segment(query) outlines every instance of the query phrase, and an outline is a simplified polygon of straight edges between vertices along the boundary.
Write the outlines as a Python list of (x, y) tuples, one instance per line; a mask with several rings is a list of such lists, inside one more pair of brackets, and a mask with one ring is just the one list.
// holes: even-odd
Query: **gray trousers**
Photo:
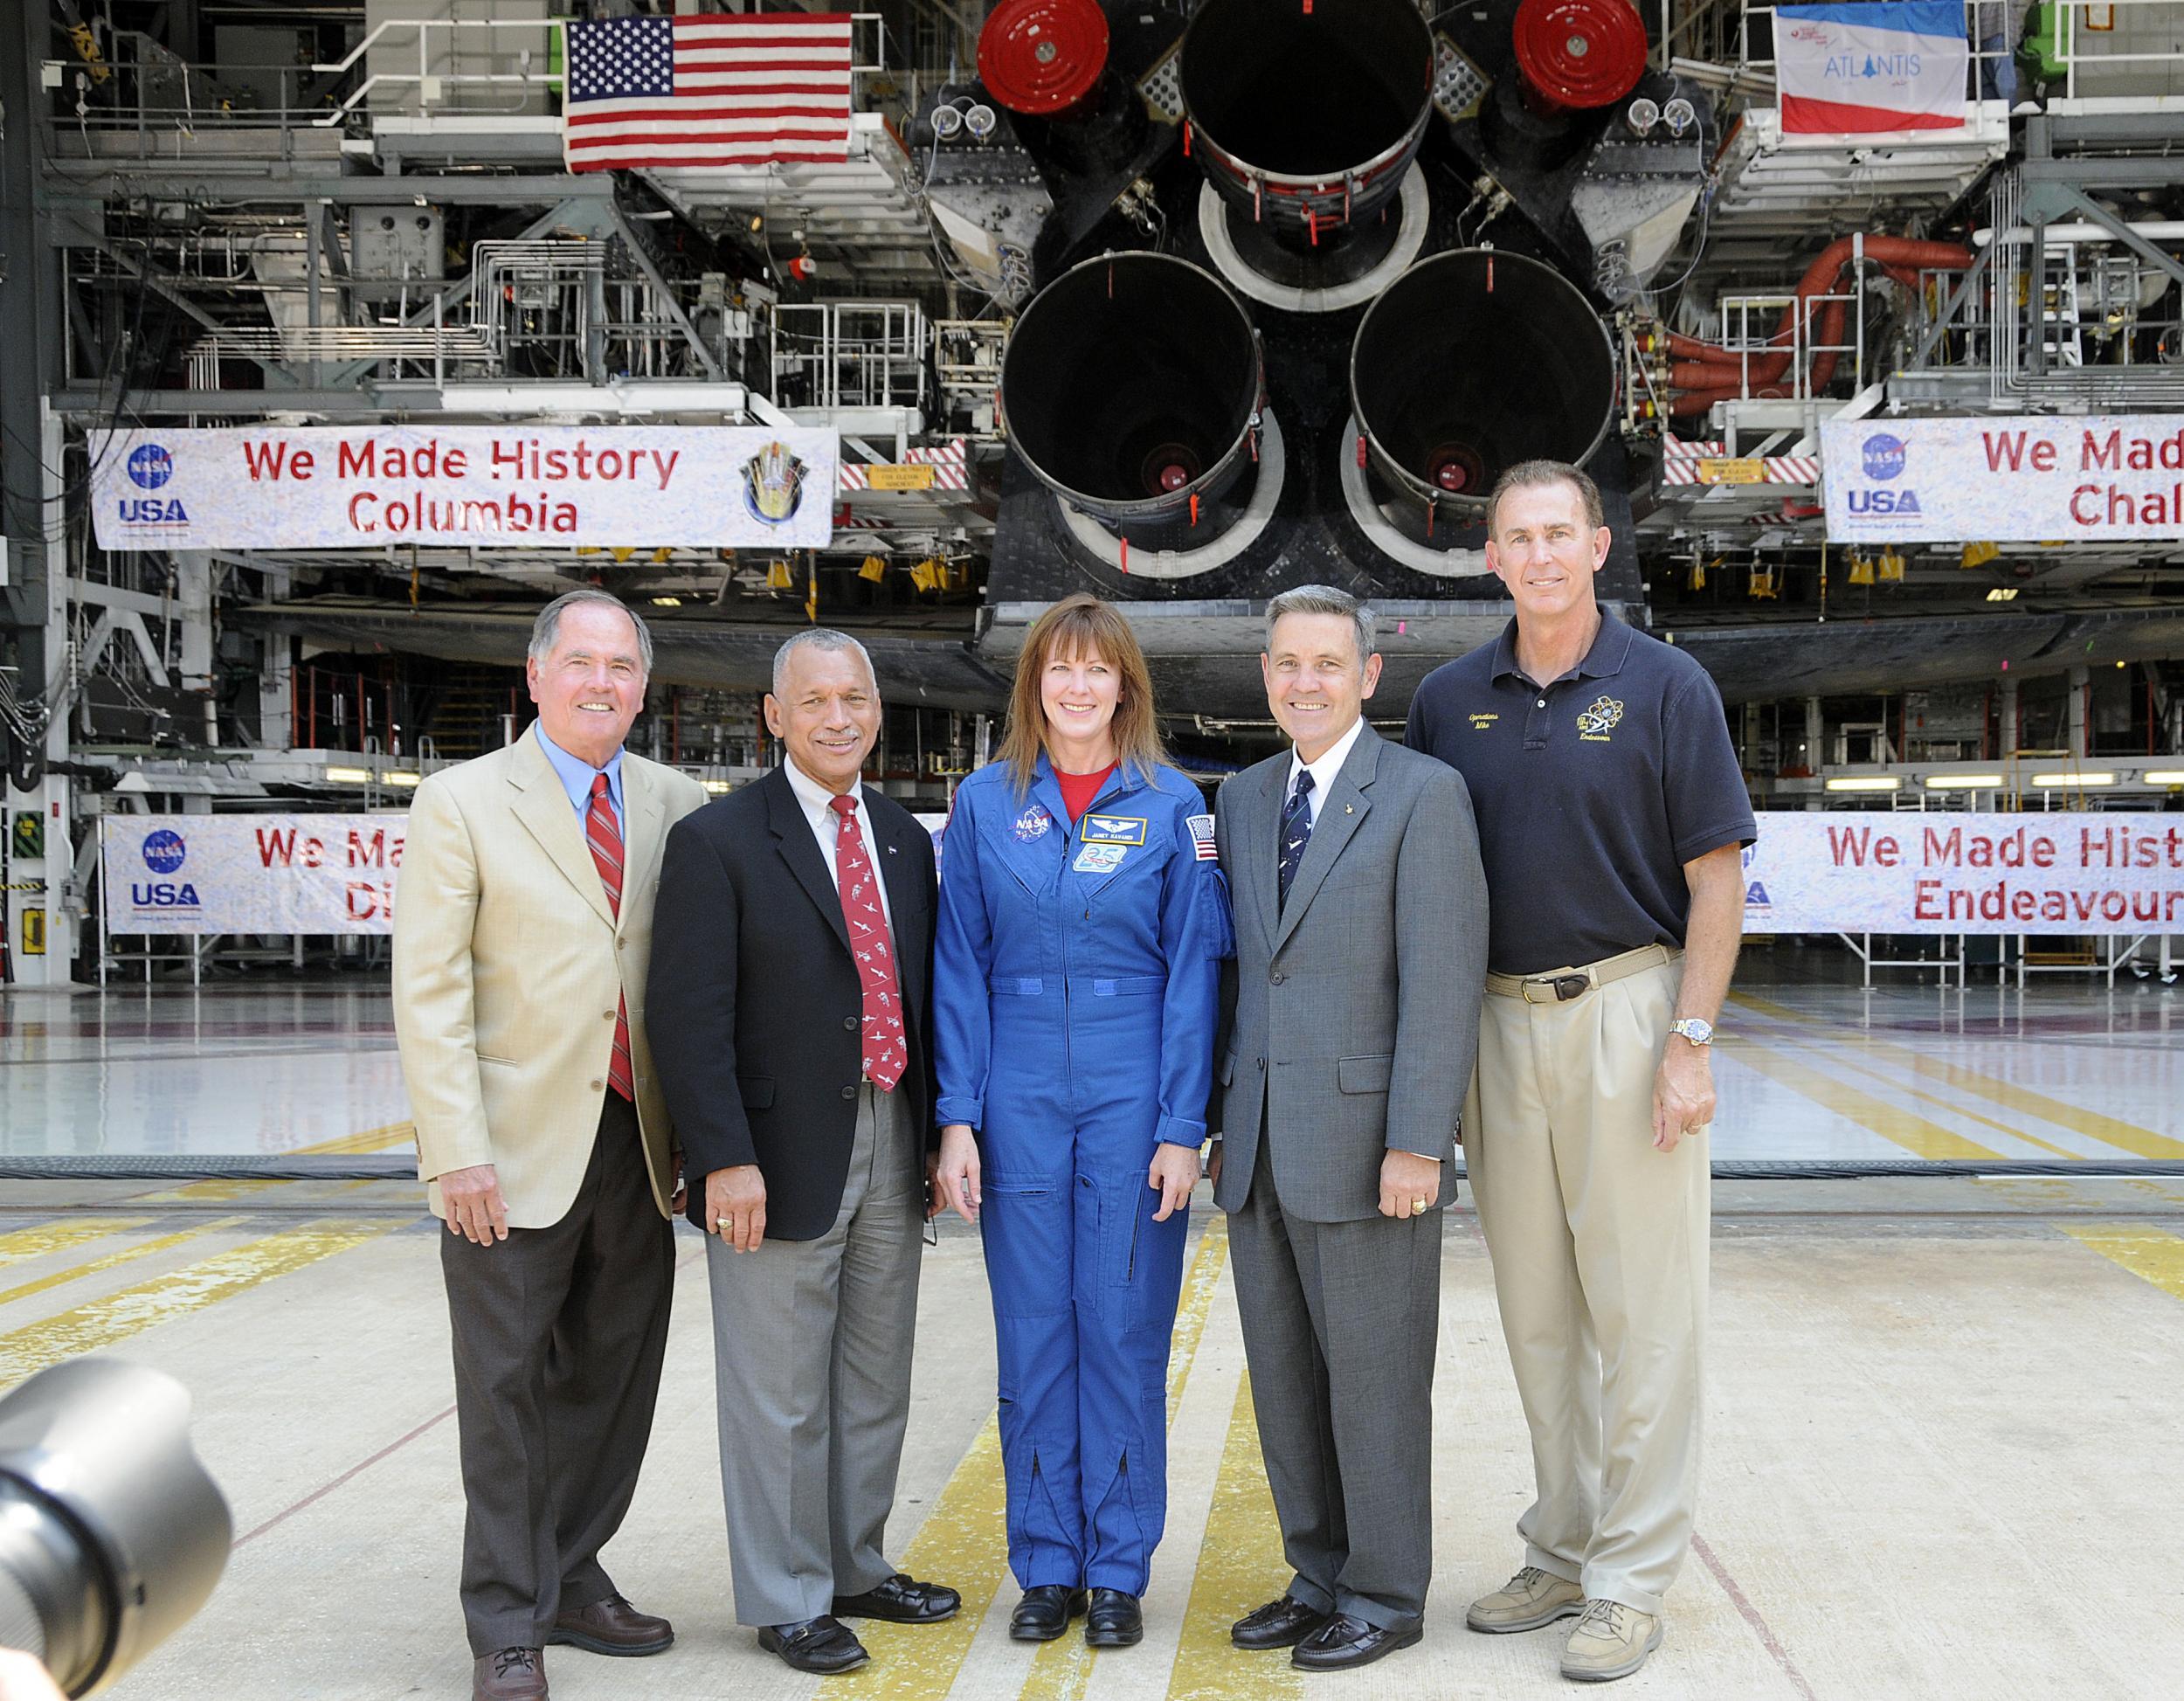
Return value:
[(617, 1592), (597, 1557), (629, 1508), (650, 1434), (667, 1338), (673, 1279), (672, 1230), (654, 1202), (633, 1109), (608, 1092), (588, 1170), (568, 1214), (551, 1227), (509, 1229), (508, 1240), (483, 1248), (440, 1228), (440, 1250), (450, 1307), (460, 1450), (467, 1509), (460, 1594), (473, 1656), (515, 1646), (542, 1647), (560, 1610), (583, 1608)]
[(1237, 1298), (1261, 1442), (1289, 1563), (1296, 1573), (1288, 1593), (1317, 1611), (1338, 1610), (1386, 1628), (1421, 1616), (1432, 1572), (1432, 1385), (1437, 1337), (1442, 1213), (1436, 1208), (1418, 1218), (1320, 1223), (1286, 1217), (1275, 1193), (1272, 1164), (1262, 1148), (1244, 1207), (1229, 1218)]
[(905, 1144), (919, 1138), (895, 1095), (860, 1086), (853, 1150), (840, 1212), (828, 1233), (812, 1241), (764, 1240), (757, 1250), (739, 1255), (717, 1234), (708, 1239), (708, 1267), (713, 1304), (721, 1458), (736, 1619), (746, 1626), (785, 1625), (830, 1613), (834, 1594), (862, 1593), (894, 1574), (881, 1545), (894, 1497), (908, 1414), (922, 1234), (922, 1200), (910, 1191)]

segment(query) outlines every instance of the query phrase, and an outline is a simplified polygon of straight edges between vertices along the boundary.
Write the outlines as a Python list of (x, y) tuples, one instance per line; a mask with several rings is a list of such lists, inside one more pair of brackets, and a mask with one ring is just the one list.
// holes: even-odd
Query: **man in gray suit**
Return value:
[(1227, 782), (1216, 803), (1216, 838), (1235, 908), (1236, 983), (1212, 1175), (1230, 1224), (1238, 1296), (1261, 1440), (1293, 1579), (1285, 1594), (1236, 1622), (1231, 1638), (1242, 1649), (1292, 1648), (1291, 1663), (1310, 1670), (1359, 1667), (1420, 1640), (1431, 1566), (1431, 1396), (1440, 1295), (1441, 1208), (1455, 1198), (1449, 1165), (1462, 1099), (1474, 1067), (1485, 964), (1488, 910), (1469, 792), (1453, 771), (1377, 736), (1360, 716), (1380, 676), (1371, 610), (1339, 590), (1305, 585), (1270, 600), (1263, 668), (1272, 712), (1295, 746)]

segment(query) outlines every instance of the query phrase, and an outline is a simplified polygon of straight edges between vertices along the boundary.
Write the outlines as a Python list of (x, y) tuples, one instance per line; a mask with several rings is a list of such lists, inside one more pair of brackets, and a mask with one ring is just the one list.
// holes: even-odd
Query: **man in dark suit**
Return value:
[(800, 1671), (849, 1670), (868, 1656), (841, 1616), (936, 1623), (958, 1610), (957, 1593), (898, 1573), (881, 1553), (906, 1425), (932, 1115), (930, 986), (936, 870), (930, 835), (904, 809), (859, 781), (881, 721), (870, 658), (853, 638), (821, 628), (801, 633), (779, 650), (764, 712), (789, 759), (766, 779), (698, 810), (668, 835), (649, 986), (654, 1054), (692, 1179), (689, 1214), (708, 1236), (722, 1474), (737, 1621), (758, 1627), (760, 1645)]
[(1486, 898), (1472, 814), (1460, 777), (1379, 737), (1361, 718), (1379, 673), (1371, 610), (1339, 590), (1304, 585), (1269, 601), (1264, 670), (1271, 709), (1294, 747), (1227, 782), (1216, 800), (1216, 842), (1234, 895), (1238, 958), (1228, 1050), (1219, 1062), (1224, 1134), (1210, 1165), (1217, 1205), (1229, 1214), (1238, 1302), (1262, 1448), (1293, 1580), (1283, 1595), (1235, 1623), (1231, 1639), (1243, 1649), (1291, 1648), (1294, 1665), (1323, 1671), (1362, 1666), (1420, 1640), (1431, 1566), (1431, 1397), (1440, 1296), (1441, 1210), (1455, 1193), (1450, 1167), (1459, 1110), (1476, 1048), (1487, 941)]

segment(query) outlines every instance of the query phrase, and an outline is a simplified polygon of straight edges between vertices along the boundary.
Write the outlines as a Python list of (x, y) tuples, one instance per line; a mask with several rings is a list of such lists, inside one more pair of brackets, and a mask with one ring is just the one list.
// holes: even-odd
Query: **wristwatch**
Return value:
[(1685, 1038), (1692, 1046), (1704, 1047), (1711, 1045), (1715, 1031), (1712, 1024), (1702, 1019), (1686, 1018), (1677, 1020), (1671, 1024), (1669, 1032)]

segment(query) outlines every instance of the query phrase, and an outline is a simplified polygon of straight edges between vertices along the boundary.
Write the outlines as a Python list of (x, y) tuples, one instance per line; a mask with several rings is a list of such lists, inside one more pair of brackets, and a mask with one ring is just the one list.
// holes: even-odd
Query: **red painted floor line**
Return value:
[(1790, 1682), (1806, 1701), (1818, 1701), (1815, 1693), (1774, 1632), (1700, 1535), (1695, 1532), (1691, 1539), (1692, 1548)]
[[(235, 1539), (232, 1546), (237, 1550), (335, 1491), (367, 1469), (391, 1456), (455, 1414), (456, 1407), (452, 1404), (416, 1428), (285, 1510)], [(702, 1250), (695, 1250), (678, 1258), (675, 1268), (679, 1273), (702, 1255)]]

